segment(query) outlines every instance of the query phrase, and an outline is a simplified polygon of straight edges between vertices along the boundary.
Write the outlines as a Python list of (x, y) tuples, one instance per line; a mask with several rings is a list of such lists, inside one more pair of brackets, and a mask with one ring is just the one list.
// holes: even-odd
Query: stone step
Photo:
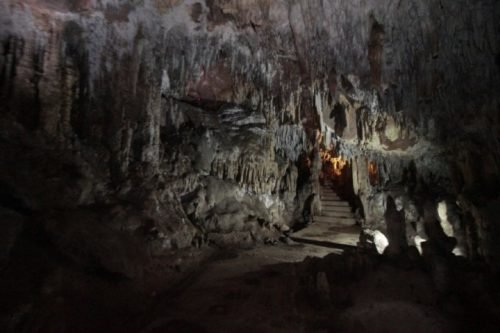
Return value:
[(320, 193), (336, 194), (337, 194), (335, 191), (327, 189), (320, 189)]
[(346, 212), (350, 213), (352, 212), (351, 207), (347, 206), (322, 206), (321, 209), (321, 211), (333, 211)]
[(326, 210), (322, 210), (321, 215), (322, 216), (334, 217), (338, 217), (353, 218), (354, 217), (350, 211), (344, 211)]
[(332, 217), (328, 216), (314, 216), (313, 219), (314, 223), (326, 223), (334, 225), (351, 226), (356, 224), (356, 220), (353, 218)]
[(337, 194), (333, 193), (334, 194), (328, 194), (322, 193), (321, 192), (320, 197), (333, 197), (340, 198)]
[(321, 205), (332, 206), (339, 206), (344, 207), (349, 206), (349, 203), (345, 201), (339, 200), (321, 200)]
[(354, 233), (358, 235), (359, 235), (361, 231), (361, 227), (357, 225), (347, 225), (335, 224), (324, 222), (315, 222), (311, 224), (310, 224), (303, 229), (300, 230), (315, 229), (321, 229), (325, 230), (326, 229), (332, 231), (344, 233)]
[(321, 203), (321, 207), (350, 207), (348, 202), (344, 201), (323, 201), (322, 199)]
[(320, 192), (320, 197), (321, 195), (330, 196), (337, 196), (337, 197), (339, 196), (335, 193), (326, 193)]
[(326, 190), (320, 190), (320, 194), (329, 194), (336, 195), (338, 194), (334, 191)]
[(322, 194), (319, 196), (321, 200), (325, 199), (330, 200), (341, 200), (339, 196), (335, 194)]

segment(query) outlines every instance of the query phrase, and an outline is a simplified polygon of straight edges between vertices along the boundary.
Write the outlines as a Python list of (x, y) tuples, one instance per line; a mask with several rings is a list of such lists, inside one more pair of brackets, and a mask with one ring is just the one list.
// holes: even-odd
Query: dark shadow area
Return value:
[(343, 105), (337, 102), (334, 106), (334, 107), (330, 114), (330, 118), (333, 118), (335, 122), (335, 133), (342, 137), (344, 129), (347, 127), (347, 122), (345, 108)]

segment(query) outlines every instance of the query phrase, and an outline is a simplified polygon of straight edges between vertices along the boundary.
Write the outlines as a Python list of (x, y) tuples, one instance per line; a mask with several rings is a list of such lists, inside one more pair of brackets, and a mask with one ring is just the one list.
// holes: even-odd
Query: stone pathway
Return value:
[(341, 199), (334, 191), (330, 183), (321, 186), (320, 198), (321, 206), (321, 214), (313, 216), (313, 223), (291, 235), (291, 239), (295, 241), (310, 244), (343, 249), (347, 248), (351, 248), (357, 245), (361, 229), (357, 224), (348, 202)]

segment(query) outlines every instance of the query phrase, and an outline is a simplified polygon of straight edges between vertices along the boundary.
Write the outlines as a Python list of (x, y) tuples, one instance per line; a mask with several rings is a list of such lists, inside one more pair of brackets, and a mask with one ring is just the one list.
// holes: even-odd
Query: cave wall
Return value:
[[(314, 159), (314, 130), (319, 128), (342, 155), (353, 159), (356, 171), (365, 168), (366, 159), (378, 162), (381, 172), (381, 186), (373, 188), (363, 179), (356, 180), (368, 225), (381, 223), (376, 213), (391, 187), (411, 197), (412, 190), (403, 173), (413, 164), (420, 182), (434, 194), (461, 197), (463, 210), (469, 212), (483, 239), (483, 256), (492, 253), (492, 221), (484, 210), (498, 198), (500, 113), (497, 91), (499, 86), (499, 5), (494, 1), (459, 1), (381, 2), (372, 0), (324, 1), (209, 0), (205, 1), (155, 0), (9, 1), (0, 3), (0, 130), (1, 191), (6, 203), (19, 202), (26, 211), (49, 212), (55, 209), (93, 215), (88, 211), (98, 206), (110, 214), (103, 224), (126, 238), (141, 229), (140, 240), (158, 251), (187, 246), (198, 237), (209, 237), (216, 243), (266, 238), (293, 221), (300, 209), (301, 198), (314, 187), (302, 169), (301, 159)], [(61, 227), (47, 222), (47, 229), (59, 241)], [(75, 219), (60, 216), (58, 223), (76, 225)], [(95, 244), (89, 251), (103, 251)]]

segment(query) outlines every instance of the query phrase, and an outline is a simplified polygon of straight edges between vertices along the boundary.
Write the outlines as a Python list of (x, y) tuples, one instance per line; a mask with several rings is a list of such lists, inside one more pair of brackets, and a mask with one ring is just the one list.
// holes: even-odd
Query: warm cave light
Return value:
[(368, 169), (370, 184), (373, 186), (377, 184), (378, 182), (378, 172), (376, 163), (372, 161), (371, 160), (368, 164)]
[(323, 161), (323, 162), (327, 162), (331, 163), (332, 167), (332, 171), (335, 176), (339, 176), (341, 175), (344, 168), (347, 164), (347, 160), (341, 159), (343, 158), (339, 156), (335, 156), (335, 152), (323, 149), (320, 151), (320, 155)]

